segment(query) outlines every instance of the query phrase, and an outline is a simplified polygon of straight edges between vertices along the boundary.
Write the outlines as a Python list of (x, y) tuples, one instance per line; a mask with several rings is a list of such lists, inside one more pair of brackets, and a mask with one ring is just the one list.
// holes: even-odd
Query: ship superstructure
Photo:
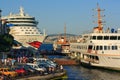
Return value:
[(31, 45), (27, 44), (33, 42), (37, 41), (42, 43), (44, 40), (46, 36), (46, 34), (43, 34), (39, 29), (37, 26), (38, 23), (35, 19), (35, 17), (30, 16), (23, 11), (25, 10), (21, 7), (20, 6), (20, 10), (18, 14), (15, 14), (11, 13), (7, 16), (2, 17), (2, 19), (4, 19), (10, 24), (11, 24), (10, 30), (10, 34), (14, 36), (14, 39), (22, 44), (23, 46), (28, 47)]

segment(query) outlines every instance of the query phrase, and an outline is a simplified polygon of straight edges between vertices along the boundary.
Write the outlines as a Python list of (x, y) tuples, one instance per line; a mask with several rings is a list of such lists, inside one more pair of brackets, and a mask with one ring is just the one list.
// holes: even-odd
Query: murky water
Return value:
[(86, 68), (82, 66), (64, 66), (64, 68), (67, 72), (68, 80), (120, 80), (120, 72), (112, 71), (105, 70), (101, 69), (103, 70), (99, 69), (94, 69)]

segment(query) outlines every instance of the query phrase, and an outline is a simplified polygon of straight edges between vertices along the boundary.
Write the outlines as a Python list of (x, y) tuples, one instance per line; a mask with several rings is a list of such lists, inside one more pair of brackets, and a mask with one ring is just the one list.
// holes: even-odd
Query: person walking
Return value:
[(64, 66), (60, 65), (60, 69), (63, 73), (63, 67)]

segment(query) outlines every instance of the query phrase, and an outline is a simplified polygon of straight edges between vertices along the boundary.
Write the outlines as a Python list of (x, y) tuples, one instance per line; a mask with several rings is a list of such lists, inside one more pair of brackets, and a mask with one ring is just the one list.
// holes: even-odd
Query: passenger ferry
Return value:
[(90, 65), (88, 66), (93, 66), (107, 68), (111, 69), (120, 70), (120, 29), (117, 30), (108, 28), (105, 32), (105, 30), (103, 30), (102, 19), (100, 14), (101, 10), (99, 6), (97, 4), (98, 19), (97, 24), (98, 22), (98, 27), (95, 27), (92, 32), (87, 34), (83, 34), (81, 38), (76, 42), (74, 43), (70, 43), (70, 54), (71, 52), (70, 56), (73, 57), (73, 56), (77, 58), (79, 57), (79, 59), (81, 62), (82, 63)]
[(10, 33), (14, 38), (15, 40), (21, 43), (24, 47), (28, 47), (32, 46), (36, 48), (39, 48), (40, 44), (43, 42), (46, 37), (46, 36), (45, 32), (44, 35), (39, 29), (37, 26), (38, 23), (35, 19), (35, 17), (30, 16), (24, 12), (24, 10), (21, 6), (19, 11), (21, 11), (17, 14), (15, 14), (11, 13), (7, 16), (2, 17), (2, 19), (6, 20), (8, 23), (12, 25), (10, 28)]

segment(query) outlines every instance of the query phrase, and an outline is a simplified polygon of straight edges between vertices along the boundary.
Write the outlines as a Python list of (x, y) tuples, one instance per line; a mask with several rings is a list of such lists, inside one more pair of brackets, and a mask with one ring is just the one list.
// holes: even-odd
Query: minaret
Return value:
[(64, 40), (66, 43), (66, 24), (64, 24)]

